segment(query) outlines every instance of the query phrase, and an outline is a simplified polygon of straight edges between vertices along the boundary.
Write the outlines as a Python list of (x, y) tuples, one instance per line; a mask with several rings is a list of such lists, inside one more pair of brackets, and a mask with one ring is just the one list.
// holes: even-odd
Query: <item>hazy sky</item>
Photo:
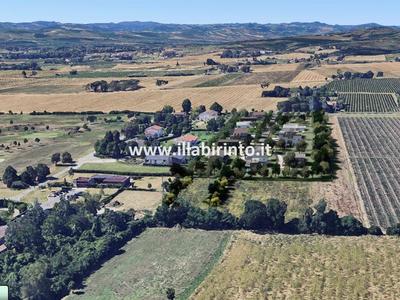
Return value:
[(24, 22), (41, 20), (82, 23), (132, 21), (154, 21), (166, 23), (176, 23), (195, 24), (246, 22), (269, 23), (292, 22), (297, 21), (304, 22), (319, 21), (334, 24), (355, 24), (375, 22), (385, 25), (399, 25), (400, 0), (337, 0), (333, 1), (321, 0), (221, 0), (0, 0), (0, 22)]

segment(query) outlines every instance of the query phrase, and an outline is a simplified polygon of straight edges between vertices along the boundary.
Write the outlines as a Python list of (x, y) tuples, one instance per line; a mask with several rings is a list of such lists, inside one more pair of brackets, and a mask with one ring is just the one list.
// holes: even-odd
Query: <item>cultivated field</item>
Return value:
[(295, 83), (299, 85), (304, 85), (306, 84), (311, 85), (320, 83), (324, 83), (326, 81), (326, 77), (314, 71), (306, 70), (305, 70), (301, 72), (292, 80), (292, 83)]
[(346, 62), (385, 62), (386, 60), (386, 56), (384, 55), (360, 55), (356, 56), (346, 56), (344, 60)]
[(222, 260), (214, 269), (192, 296), (191, 299), (230, 299), (347, 299), (398, 299), (400, 295), (400, 284), (397, 278), (400, 271), (400, 258), (397, 254), (400, 246), (400, 242), (397, 238), (363, 237), (359, 238), (349, 237), (299, 236), (269, 235), (263, 236), (244, 232), (235, 235)]
[(7, 110), (28, 112), (37, 111), (80, 111), (97, 110), (101, 111), (124, 110), (131, 110), (149, 112), (160, 110), (166, 105), (172, 105), (176, 110), (181, 110), (182, 101), (186, 98), (191, 99), (193, 105), (197, 106), (202, 104), (208, 107), (217, 100), (224, 108), (230, 110), (234, 108), (241, 109), (245, 108), (248, 109), (267, 110), (276, 109), (276, 104), (283, 99), (272, 98), (268, 100), (261, 98), (261, 90), (259, 85), (247, 85), (243, 86), (234, 86), (191, 88), (186, 88), (166, 90), (150, 90), (144, 89), (133, 92), (99, 93), (47, 94), (0, 94), (0, 111), (9, 111)]
[(398, 112), (399, 110), (398, 100), (395, 94), (385, 94), (381, 93), (377, 94), (367, 93), (342, 93), (338, 96), (343, 100), (346, 105), (346, 111), (351, 112), (381, 113)]
[(400, 164), (398, 141), (400, 140), (400, 119), (388, 117), (340, 117), (339, 120), (350, 158), (356, 176), (358, 188), (365, 206), (367, 214), (371, 224), (378, 225), (385, 228), (400, 222), (400, 202), (399, 198), (400, 188), (399, 174)]
[(348, 71), (353, 72), (360, 72), (364, 73), (370, 71), (370, 70), (376, 74), (378, 72), (383, 72), (385, 77), (400, 77), (400, 62), (370, 62), (368, 63), (354, 63), (328, 64), (324, 64), (320, 67), (314, 68), (316, 71), (324, 76), (329, 77), (334, 74), (337, 74), (338, 69), (342, 72)]
[(122, 248), (122, 253), (105, 262), (103, 266), (85, 281), (84, 295), (77, 295), (69, 296), (68, 299), (100, 300), (133, 299), (166, 299), (166, 288), (174, 288), (178, 299), (186, 299), (202, 281), (219, 259), (230, 236), (229, 232), (208, 232), (197, 230), (159, 229), (147, 229), (143, 234), (131, 241)]
[(329, 88), (338, 92), (345, 93), (397, 93), (400, 89), (400, 79), (388, 78), (382, 79), (365, 79), (343, 80), (339, 80), (333, 81), (328, 84), (328, 89)]

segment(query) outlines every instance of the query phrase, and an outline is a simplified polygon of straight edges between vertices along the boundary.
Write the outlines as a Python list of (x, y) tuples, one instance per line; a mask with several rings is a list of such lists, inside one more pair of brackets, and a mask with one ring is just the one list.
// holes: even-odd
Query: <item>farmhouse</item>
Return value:
[(154, 125), (145, 129), (145, 136), (148, 138), (158, 138), (164, 136), (165, 132), (164, 133), (164, 128), (158, 125)]
[(218, 112), (217, 112), (213, 110), (209, 110), (204, 112), (200, 114), (199, 113), (198, 119), (201, 121), (207, 122), (211, 120), (212, 119), (216, 119), (218, 116)]

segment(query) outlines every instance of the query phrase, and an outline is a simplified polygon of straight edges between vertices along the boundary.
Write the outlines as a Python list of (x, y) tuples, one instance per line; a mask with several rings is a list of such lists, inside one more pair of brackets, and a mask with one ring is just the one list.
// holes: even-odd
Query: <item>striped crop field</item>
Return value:
[(397, 97), (393, 94), (388, 94), (378, 93), (374, 94), (366, 93), (342, 93), (344, 94), (339, 94), (339, 98), (343, 100), (346, 105), (346, 111), (351, 112), (381, 113), (398, 112), (399, 108)]
[(338, 80), (330, 82), (327, 86), (328, 88), (336, 91), (340, 93), (398, 93), (400, 90), (400, 79), (390, 78), (385, 78), (383, 79), (364, 79), (342, 80)]
[(400, 139), (400, 118), (388, 117), (340, 117), (339, 122), (355, 175), (362, 202), (363, 201), (368, 218), (371, 224), (380, 226), (384, 228), (394, 225), (400, 222), (400, 149), (398, 143)]

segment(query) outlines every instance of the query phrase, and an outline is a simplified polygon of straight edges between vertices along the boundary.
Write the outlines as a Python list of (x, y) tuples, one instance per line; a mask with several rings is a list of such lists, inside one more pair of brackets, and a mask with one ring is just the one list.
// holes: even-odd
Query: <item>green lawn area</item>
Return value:
[[(120, 129), (123, 124), (119, 122), (109, 123), (105, 123), (103, 119), (110, 116), (108, 115), (97, 116), (99, 121), (89, 124), (91, 130), (80, 133), (68, 134), (74, 127), (81, 126), (85, 123), (85, 116), (81, 115), (70, 115), (64, 116), (46, 115), (36, 116), (23, 114), (9, 115), (0, 115), (0, 127), (2, 131), (0, 139), (0, 143), (9, 146), (10, 150), (0, 149), (0, 173), (10, 164), (18, 170), (22, 170), (29, 165), (35, 165), (39, 163), (51, 164), (50, 159), (52, 154), (56, 152), (70, 152), (75, 160), (94, 151), (94, 145), (97, 140), (103, 137), (106, 131)], [(38, 137), (41, 141), (38, 143), (33, 140)], [(13, 141), (19, 142), (20, 146), (14, 145)], [(30, 127), (27, 131), (23, 130), (24, 126)], [(28, 138), (28, 143), (24, 143), (24, 138)], [(14, 126), (19, 126), (19, 130), (15, 129)], [(34, 131), (30, 128), (34, 126)], [(49, 129), (45, 128), (49, 125)]]
[(207, 143), (215, 134), (211, 132), (205, 131), (201, 131), (193, 130), (189, 133), (196, 136), (197, 136), (201, 142)]
[(168, 173), (170, 168), (169, 167), (155, 166), (150, 166), (136, 165), (120, 162), (112, 162), (110, 163), (87, 163), (82, 165), (78, 170), (85, 171), (95, 171), (100, 173), (103, 172), (114, 172), (119, 173), (117, 172), (136, 173), (146, 173), (153, 174)]
[(175, 288), (177, 299), (187, 299), (208, 274), (219, 260), (230, 237), (230, 233), (224, 232), (210, 232), (194, 230), (159, 229), (149, 229), (122, 248), (123, 253), (105, 262), (103, 266), (89, 277), (86, 281), (83, 295), (72, 295), (66, 298), (73, 300), (81, 299), (90, 300), (143, 299), (162, 300), (166, 299), (166, 288)]

